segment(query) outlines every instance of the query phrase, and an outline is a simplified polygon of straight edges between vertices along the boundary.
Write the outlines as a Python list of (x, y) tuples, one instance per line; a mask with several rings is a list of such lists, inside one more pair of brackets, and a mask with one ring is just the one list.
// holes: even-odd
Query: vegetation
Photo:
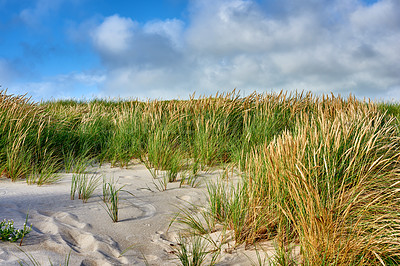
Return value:
[[(21, 266), (27, 265), (27, 266), (31, 265), (36, 266), (41, 266), (42, 264), (31, 254), (26, 252), (20, 248), (18, 249), (27, 257), (28, 261), (27, 261), (23, 259), (19, 258), (18, 264)], [(59, 265), (67, 266), (70, 264), (71, 252), (71, 251), (65, 256), (64, 261), (64, 263), (62, 264), (60, 263)], [(52, 262), (49, 257), (49, 265), (52, 266), (54, 265), (53, 262)]]
[(79, 200), (80, 199), (82, 199), (83, 203), (86, 203), (88, 200), (93, 194), (96, 188), (98, 187), (102, 177), (95, 173), (91, 174), (83, 172), (84, 173), (73, 174), (72, 178), (71, 187), (71, 193), (70, 191), (71, 200), (75, 200), (75, 195), (77, 192)]
[(133, 194), (128, 191), (123, 189), (125, 187), (123, 186), (117, 188), (117, 184), (118, 182), (113, 179), (107, 183), (105, 179), (103, 179), (103, 202), (104, 202), (106, 206), (105, 211), (106, 209), (107, 213), (114, 223), (118, 222), (119, 220), (119, 202), (120, 198), (119, 193), (121, 192), (125, 192), (133, 196)]
[(22, 229), (18, 229), (14, 227), (14, 221), (12, 220), (4, 220), (0, 222), (0, 240), (5, 241), (15, 242), (21, 239), (20, 244), (21, 247), (23, 239), (32, 229), (32, 225), (30, 226), (27, 225), (28, 218), (28, 214), (27, 213), (25, 222)]
[[(284, 248), (294, 244), (301, 247), (301, 258), (297, 262), (305, 265), (400, 264), (400, 138), (400, 104), (363, 102), (351, 97), (344, 99), (334, 96), (317, 98), (310, 93), (253, 94), (241, 99), (235, 92), (185, 101), (118, 101), (94, 100), (89, 102), (68, 100), (34, 103), (24, 96), (11, 96), (2, 91), (0, 95), (0, 173), (14, 180), (24, 178), (30, 183), (42, 184), (58, 180), (52, 175), (63, 169), (83, 174), (87, 160), (100, 163), (108, 161), (117, 166), (126, 167), (134, 160), (141, 160), (157, 179), (162, 172), (161, 190), (167, 189), (168, 182), (180, 181), (182, 185), (188, 177), (195, 181), (198, 171), (216, 167), (233, 166), (242, 178), (236, 186), (221, 182), (208, 185), (209, 207), (197, 218), (188, 211), (181, 212), (186, 216), (178, 219), (188, 225), (192, 225), (194, 233), (201, 234), (212, 232), (218, 224), (233, 233), (237, 244), (244, 243), (248, 245), (264, 239), (274, 239), (280, 249), (279, 261), (292, 261)], [(108, 194), (118, 196), (118, 190), (110, 183), (104, 187)], [(202, 261), (204, 252), (197, 241), (193, 247), (201, 255), (197, 261)], [(181, 249), (182, 259), (189, 261), (188, 250)], [(71, 198), (76, 191), (71, 189)]]
[(180, 261), (183, 266), (199, 266), (203, 264), (206, 258), (207, 252), (207, 244), (203, 238), (194, 235), (190, 238), (186, 237), (180, 237), (179, 243), (176, 255)]

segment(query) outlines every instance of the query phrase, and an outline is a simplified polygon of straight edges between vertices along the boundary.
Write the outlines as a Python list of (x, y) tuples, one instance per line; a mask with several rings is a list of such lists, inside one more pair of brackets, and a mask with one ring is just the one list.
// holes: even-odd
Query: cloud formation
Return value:
[[(282, 0), (278, 1), (260, 0), (190, 0), (184, 19), (171, 18), (162, 20), (138, 21), (134, 18), (117, 14), (105, 17), (95, 14), (83, 21), (71, 20), (65, 26), (66, 42), (45, 45), (41, 42), (25, 44), (21, 42), (24, 64), (18, 64), (15, 58), (8, 57), (0, 58), (0, 81), (8, 83), (19, 79), (28, 80), (27, 76), (36, 74), (37, 64), (41, 64), (56, 54), (56, 47), (80, 51), (80, 56), (75, 54), (68, 58), (71, 64), (78, 57), (96, 58), (93, 64), (81, 65), (72, 73), (45, 75), (28, 83), (19, 83), (20, 87), (32, 89), (32, 94), (38, 98), (78, 96), (89, 97), (94, 94), (100, 97), (114, 96), (148, 98), (185, 98), (194, 92), (210, 95), (218, 91), (230, 91), (236, 88), (243, 92), (281, 90), (310, 90), (316, 93), (339, 93), (346, 97), (350, 92), (359, 97), (370, 97), (374, 99), (400, 99), (400, 15), (400, 0), (379, 0), (367, 5), (365, 0)], [(31, 6), (18, 13), (18, 18), (35, 29), (68, 3), (64, 0), (38, 0)], [(80, 5), (78, 0), (69, 0), (68, 4)], [(65, 88), (64, 92), (60, 93), (60, 88)]]
[(117, 94), (121, 96), (158, 97), (166, 98), (180, 96), (185, 97), (195, 90), (201, 93), (230, 90), (237, 88), (249, 92), (255, 90), (264, 91), (284, 89), (310, 90), (319, 93), (328, 93), (332, 91), (346, 95), (351, 92), (361, 97), (388, 98), (400, 93), (400, 19), (398, 13), (400, 2), (396, 0), (381, 0), (374, 4), (367, 5), (355, 0), (349, 1), (338, 0), (330, 1), (300, 1), (284, 0), (279, 2), (267, 1), (260, 3), (249, 0), (198, 0), (191, 2), (189, 19), (186, 23), (176, 19), (160, 21), (150, 21), (144, 24), (140, 24), (131, 19), (115, 15), (107, 18), (92, 31), (92, 41), (107, 70), (106, 78), (102, 86), (105, 94)]
[(94, 44), (100, 53), (109, 55), (113, 56), (117, 56), (123, 54), (127, 52), (130, 44), (132, 41), (135, 24), (130, 18), (122, 18), (117, 15), (105, 18), (104, 22), (95, 29), (92, 35), (93, 40)]

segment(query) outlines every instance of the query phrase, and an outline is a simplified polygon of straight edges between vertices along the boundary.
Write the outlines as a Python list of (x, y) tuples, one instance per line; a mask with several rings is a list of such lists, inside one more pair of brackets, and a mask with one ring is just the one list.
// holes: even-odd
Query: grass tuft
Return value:
[(124, 186), (117, 188), (117, 182), (119, 181), (114, 181), (113, 178), (110, 182), (106, 182), (104, 178), (103, 181), (103, 201), (105, 204), (107, 213), (114, 223), (118, 222), (119, 220), (119, 204), (120, 198), (119, 194), (120, 192), (124, 192), (129, 194), (133, 196), (133, 194), (128, 191), (123, 189), (125, 187)]
[(93, 194), (96, 189), (99, 185), (102, 177), (96, 173), (91, 174), (85, 173), (80, 173), (76, 174), (73, 174), (72, 178), (71, 187), (71, 193), (70, 191), (71, 200), (74, 200), (76, 194), (78, 195), (78, 199), (82, 199), (83, 203), (86, 203), (88, 200)]

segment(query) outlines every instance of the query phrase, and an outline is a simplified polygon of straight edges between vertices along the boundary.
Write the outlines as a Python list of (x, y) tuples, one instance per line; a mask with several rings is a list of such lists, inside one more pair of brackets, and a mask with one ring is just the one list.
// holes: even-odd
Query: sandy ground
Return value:
[[(121, 220), (116, 223), (112, 222), (105, 209), (101, 198), (102, 190), (100, 186), (86, 204), (78, 199), (70, 200), (70, 191), (72, 174), (61, 174), (62, 179), (56, 184), (42, 186), (28, 185), (23, 181), (13, 182), (4, 178), (0, 178), (0, 219), (14, 219), (16, 228), (22, 228), (26, 215), (29, 209), (29, 217), (28, 224), (32, 224), (32, 230), (25, 238), (21, 248), (18, 243), (0, 242), (0, 265), (18, 265), (22, 260), (30, 263), (29, 256), (42, 265), (63, 265), (66, 257), (70, 252), (70, 265), (180, 265), (179, 261), (174, 253), (176, 251), (178, 231), (176, 227), (168, 229), (171, 219), (179, 208), (191, 203), (205, 206), (206, 200), (206, 180), (214, 180), (220, 175), (216, 172), (200, 175), (203, 180), (200, 186), (193, 188), (189, 186), (179, 187), (179, 183), (169, 183), (167, 191), (158, 191), (155, 187), (153, 178), (149, 172), (144, 166), (139, 164), (131, 166), (127, 169), (113, 168), (106, 164), (101, 167), (88, 169), (103, 175), (108, 179), (113, 178), (133, 195), (121, 192), (121, 198), (119, 215)], [(248, 257), (256, 261), (255, 251), (242, 248), (231, 249), (229, 242), (223, 249), (217, 265), (252, 265)]]

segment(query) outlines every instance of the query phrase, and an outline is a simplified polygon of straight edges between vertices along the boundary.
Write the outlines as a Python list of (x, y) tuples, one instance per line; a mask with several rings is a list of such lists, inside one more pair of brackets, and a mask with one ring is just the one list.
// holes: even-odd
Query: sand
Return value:
[[(156, 189), (153, 178), (148, 170), (141, 164), (131, 165), (128, 169), (114, 168), (107, 164), (98, 167), (94, 167), (87, 170), (103, 175), (108, 179), (113, 178), (121, 185), (125, 185), (125, 189), (135, 196), (121, 192), (121, 198), (119, 215), (121, 220), (116, 223), (112, 222), (105, 209), (101, 198), (102, 192), (101, 186), (97, 189), (92, 197), (85, 203), (78, 199), (70, 200), (70, 191), (72, 174), (60, 173), (61, 179), (58, 183), (44, 186), (28, 185), (23, 181), (11, 182), (10, 179), (0, 178), (0, 219), (13, 219), (17, 228), (22, 228), (28, 210), (29, 216), (28, 224), (32, 224), (32, 231), (24, 238), (22, 247), (17, 243), (4, 242), (0, 241), (0, 265), (17, 265), (24, 261), (30, 263), (29, 256), (42, 265), (63, 265), (66, 258), (70, 253), (70, 265), (180, 265), (176, 255), (178, 229), (175, 225), (168, 230), (171, 219), (179, 208), (191, 204), (206, 205), (206, 180), (215, 180), (219, 175), (218, 171), (211, 173), (204, 173), (200, 175), (201, 185), (195, 188), (188, 186), (179, 187), (179, 182), (169, 184), (167, 191), (160, 191)], [(217, 265), (251, 265), (250, 257), (256, 263), (256, 253), (254, 249), (247, 250), (243, 247), (233, 248), (234, 242), (232, 241), (224, 246)], [(264, 247), (272, 257), (273, 247), (268, 242)], [(214, 232), (215, 237), (219, 232)]]

